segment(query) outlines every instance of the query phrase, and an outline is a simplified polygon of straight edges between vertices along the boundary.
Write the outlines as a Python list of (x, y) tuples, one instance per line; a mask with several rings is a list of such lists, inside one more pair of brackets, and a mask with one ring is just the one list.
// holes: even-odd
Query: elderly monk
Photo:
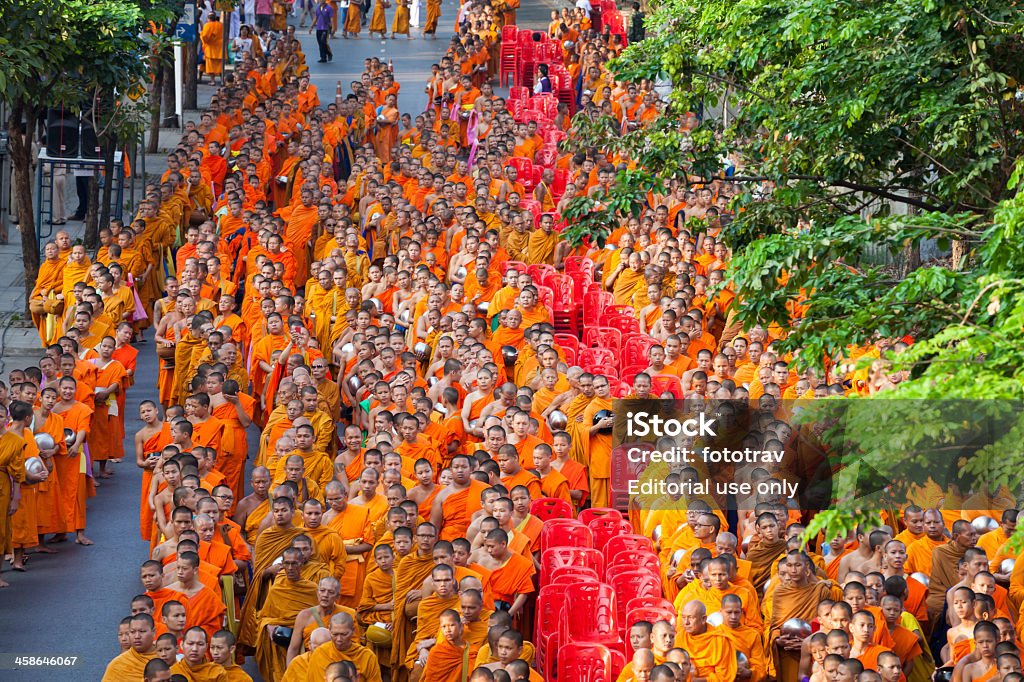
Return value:
[(137, 680), (141, 678), (148, 662), (156, 658), (155, 641), (155, 626), (152, 616), (142, 613), (131, 617), (128, 632), (130, 648), (120, 654), (109, 663), (102, 678), (102, 682), (121, 682), (127, 680)]
[(263, 679), (280, 679), (286, 668), (286, 649), (274, 642), (274, 635), (278, 628), (287, 628), (293, 625), (299, 613), (317, 600), (317, 585), (301, 578), (302, 554), (299, 549), (293, 547), (284, 550), (282, 563), (284, 576), (278, 575), (269, 589), (265, 600), (257, 615), (259, 636), (257, 641), (255, 657)]
[(316, 648), (310, 644), (310, 635), (315, 628), (325, 628), (334, 614), (338, 612), (346, 612), (352, 614), (351, 610), (338, 604), (339, 584), (336, 578), (328, 576), (321, 579), (317, 585), (316, 598), (316, 604), (299, 612), (294, 621), (291, 639), (289, 643), (287, 659), (289, 662), (300, 655), (304, 651), (311, 651)]
[(355, 626), (352, 616), (347, 613), (338, 613), (331, 617), (330, 628), (331, 640), (317, 648), (310, 658), (306, 682), (321, 682), (325, 679), (327, 667), (334, 662), (343, 661), (351, 661), (355, 666), (357, 673), (363, 682), (382, 682), (380, 666), (376, 656), (369, 649), (354, 642)]
[(269, 492), (272, 480), (269, 470), (265, 467), (254, 467), (250, 479), (250, 484), (253, 492), (239, 501), (235, 508), (233, 519), (242, 529), (244, 537), (250, 545), (255, 545), (262, 521), (270, 511), (270, 502)]
[(466, 678), (470, 671), (471, 663), (475, 658), (474, 647), (464, 639), (464, 628), (458, 611), (446, 608), (439, 617), (439, 637), (436, 644), (430, 649), (423, 671), (422, 679), (432, 682), (460, 682)]
[(709, 629), (707, 623), (707, 614), (704, 605), (698, 601), (691, 601), (683, 607), (680, 617), (681, 630), (677, 632), (675, 644), (688, 652), (697, 677), (701, 677), (710, 682), (729, 682), (736, 679), (737, 663), (736, 651), (730, 639), (718, 629)]
[(227, 673), (221, 665), (207, 660), (209, 636), (202, 627), (191, 627), (186, 632), (181, 646), (184, 657), (171, 667), (171, 672), (193, 682), (228, 682)]
[(324, 627), (317, 627), (310, 633), (309, 640), (309, 650), (299, 654), (290, 660), (284, 676), (281, 678), (281, 682), (306, 682), (309, 666), (309, 661), (314, 651), (322, 645), (330, 642), (331, 638), (330, 630)]

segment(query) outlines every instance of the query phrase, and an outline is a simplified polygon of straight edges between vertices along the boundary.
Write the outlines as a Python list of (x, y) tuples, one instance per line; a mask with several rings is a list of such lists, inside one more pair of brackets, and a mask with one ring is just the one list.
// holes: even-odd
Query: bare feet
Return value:
[(10, 586), (10, 584), (1, 578), (0, 579), (0, 589), (6, 588)]
[(34, 554), (57, 554), (58, 550), (48, 547), (40, 543), (32, 552)]
[(78, 532), (76, 536), (75, 543), (81, 545), (86, 546), (90, 546), (95, 543), (89, 539), (85, 536), (83, 532)]
[(67, 533), (58, 533), (54, 534), (50, 541), (51, 544), (66, 542), (67, 540)]
[(96, 477), (98, 478), (105, 479), (113, 477), (113, 473), (109, 471), (104, 470), (97, 473)]

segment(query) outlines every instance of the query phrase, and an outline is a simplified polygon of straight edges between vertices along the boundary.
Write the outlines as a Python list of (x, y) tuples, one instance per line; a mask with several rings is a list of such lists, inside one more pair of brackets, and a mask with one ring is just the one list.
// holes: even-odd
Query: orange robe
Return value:
[[(105, 400), (96, 402), (88, 440), (91, 460), (98, 461), (123, 458), (124, 450), (121, 435), (123, 431), (123, 416), (118, 407), (116, 396), (110, 396)], [(128, 385), (128, 378), (124, 368), (117, 360), (112, 360), (102, 367), (97, 364), (96, 387), (106, 387), (116, 384), (120, 386), (120, 391), (124, 392)]]
[(440, 539), (449, 541), (465, 536), (471, 521), (472, 514), (481, 508), (480, 494), (490, 486), (474, 479), (470, 483), (469, 488), (450, 494), (442, 503), (443, 521), (440, 534)]

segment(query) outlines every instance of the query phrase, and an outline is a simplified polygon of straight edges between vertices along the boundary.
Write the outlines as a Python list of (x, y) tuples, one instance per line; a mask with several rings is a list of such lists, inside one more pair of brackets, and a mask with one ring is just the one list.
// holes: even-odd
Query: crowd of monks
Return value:
[[(530, 511), (535, 499), (558, 498), (574, 511), (611, 506), (613, 397), (660, 398), (665, 380), (703, 410), (729, 400), (751, 405), (749, 446), (779, 450), (800, 447), (781, 400), (890, 391), (903, 378), (886, 364), (907, 342), (883, 340), (825, 360), (826, 371), (796, 372), (793, 357), (776, 351), (784, 326), (742, 328), (728, 282), (731, 248), (718, 237), (738, 188), (724, 179), (677, 178), (609, 236), (607, 248), (567, 244), (555, 215), (576, 195), (602, 199), (628, 156), (556, 151), (553, 169), (567, 180), (556, 189), (551, 169), (528, 191), (509, 160), (547, 153), (536, 121), (518, 122), (490, 85), (508, 5), (476, 2), (463, 6), (458, 33), (428, 81), (429, 108), (413, 116), (399, 112), (400, 86), (389, 66), (371, 58), (348, 94), (324, 103), (307, 78), (306, 56), (288, 31), (260, 54), (243, 54), (196, 124), (191, 124), (131, 221), (110, 223), (93, 254), (61, 232), (49, 243), (29, 305), (45, 351), (36, 368), (10, 373), (0, 392), (1, 536), (15, 571), (62, 539), (86, 544), (86, 502), (125, 456), (142, 469), (138, 530), (147, 547), (138, 590), (118, 628), (119, 651), (103, 680), (245, 680), (248, 656), (267, 682), (537, 681), (535, 615), (542, 521)], [(654, 539), (664, 596), (675, 617), (629, 623), (620, 681), (924, 682), (938, 667), (952, 680), (1019, 682), (1024, 566), (1010, 541), (1018, 517), (1011, 498), (966, 513), (933, 491), (846, 537), (803, 539), (809, 515), (783, 497), (759, 496), (729, 516), (712, 497), (634, 499), (626, 510), (634, 532)], [(665, 110), (650, 83), (619, 83), (605, 68), (622, 40), (593, 28), (586, 9), (556, 14), (549, 29), (578, 88), (577, 116), (613, 115), (626, 126), (644, 126)], [(634, 366), (587, 365), (553, 320), (544, 282), (570, 267), (585, 289), (599, 291), (648, 338)], [(127, 404), (140, 351), (157, 354), (159, 377), (155, 399)], [(544, 123), (573, 135), (568, 106)], [(682, 465), (662, 472), (668, 482), (698, 475)], [(779, 474), (767, 466), (749, 472), (755, 482)], [(142, 428), (126, 433), (125, 418), (136, 411)]]

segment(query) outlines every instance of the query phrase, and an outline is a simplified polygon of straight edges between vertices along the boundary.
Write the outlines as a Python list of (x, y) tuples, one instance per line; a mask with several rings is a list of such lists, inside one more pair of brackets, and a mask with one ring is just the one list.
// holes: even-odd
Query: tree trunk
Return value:
[(21, 124), (23, 116), (32, 121), (34, 125), (36, 111), (17, 100), (13, 105), (7, 124), (9, 136), (9, 149), (12, 163), (14, 190), (18, 205), (19, 232), (21, 236), (23, 265), (25, 272), (25, 315), (29, 316), (28, 303), (38, 274), (39, 264), (39, 251), (36, 239), (36, 232), (32, 186), (31, 138)]
[(152, 58), (153, 65), (154, 81), (151, 89), (150, 100), (150, 110), (149, 135), (147, 150), (150, 153), (157, 153), (159, 142), (159, 132), (161, 121), (161, 108), (165, 74), (164, 69), (160, 66), (158, 57)]
[[(104, 166), (105, 180), (102, 193), (102, 198), (99, 223), (104, 226), (109, 226), (111, 215), (111, 199), (113, 191), (114, 179), (116, 170), (114, 164), (114, 157), (116, 149), (116, 140), (111, 136), (105, 136), (102, 145), (104, 157)], [(123, 153), (127, 154), (127, 148)]]
[(188, 110), (194, 110), (198, 108), (198, 95), (197, 91), (198, 85), (198, 55), (195, 41), (185, 44), (184, 57), (184, 68), (185, 80), (183, 98), (183, 109)]
[(100, 197), (99, 188), (99, 183), (100, 167), (96, 166), (93, 174), (89, 179), (89, 203), (87, 209), (85, 221), (84, 242), (86, 249), (90, 251), (97, 247), (98, 241), (98, 216), (99, 218), (98, 206)]
[(163, 89), (161, 93), (163, 117), (160, 123), (160, 127), (165, 128), (179, 127), (176, 119), (175, 106), (175, 85), (173, 65), (164, 65), (163, 70)]
[(955, 271), (960, 270), (964, 264), (964, 259), (967, 253), (968, 242), (961, 240), (954, 240), (951, 244), (951, 269)]
[(906, 245), (902, 251), (899, 262), (898, 277), (902, 279), (906, 278), (910, 273), (920, 267), (921, 261), (921, 251), (919, 242), (911, 242)]

